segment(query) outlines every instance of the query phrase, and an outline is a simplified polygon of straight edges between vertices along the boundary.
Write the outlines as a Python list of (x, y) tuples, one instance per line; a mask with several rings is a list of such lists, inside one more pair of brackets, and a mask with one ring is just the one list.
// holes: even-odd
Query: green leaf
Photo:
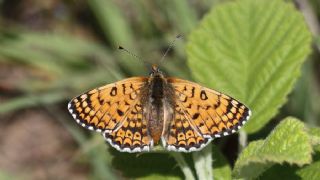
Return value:
[[(319, 145), (314, 148), (315, 150), (314, 156), (313, 158), (314, 162), (313, 163), (302, 168), (297, 170), (296, 172), (297, 176), (298, 174), (302, 179), (315, 180), (319, 179), (320, 175), (320, 170), (319, 172), (320, 166), (320, 147)], [(319, 137), (320, 133), (319, 128), (313, 128), (310, 130), (314, 132), (316, 131), (317, 136)]]
[(312, 127), (313, 128), (309, 128), (308, 131), (310, 137), (311, 143), (311, 144), (316, 146), (320, 145), (320, 128)]
[(281, 179), (300, 179), (315, 180), (319, 179), (320, 175), (319, 173), (320, 153), (320, 149), (316, 148), (315, 152), (313, 156), (313, 163), (305, 166), (301, 168), (302, 167), (294, 166), (289, 166), (288, 164), (282, 165), (275, 165), (271, 168), (264, 172), (263, 175), (258, 178), (262, 180), (267, 179), (265, 180), (273, 179), (277, 179), (281, 176)]
[(320, 176), (320, 161), (318, 161), (316, 162), (311, 164), (297, 171), (297, 173), (302, 179), (313, 180), (318, 180)]
[(302, 15), (297, 11), (291, 3), (286, 3), (280, 0), (240, 0), (233, 2), (225, 3), (214, 8), (204, 19), (196, 30), (192, 32), (187, 48), (189, 66), (195, 79), (208, 87), (214, 88), (242, 101), (250, 107), (253, 115), (250, 121), (246, 124), (245, 129), (248, 133), (254, 133), (263, 127), (277, 112), (279, 108), (285, 103), (287, 94), (290, 92), (300, 72), (300, 68), (310, 51), (311, 36), (307, 28)]
[(304, 124), (298, 120), (292, 117), (288, 117), (281, 122), (271, 133), (265, 140), (260, 140), (251, 142), (243, 151), (240, 155), (235, 164), (235, 167), (233, 172), (236, 177), (243, 178), (255, 178), (259, 176), (262, 172), (269, 168), (273, 165), (277, 163), (281, 164), (285, 162), (291, 164), (295, 164), (299, 166), (311, 163), (312, 146), (311, 145), (308, 134), (305, 130)]

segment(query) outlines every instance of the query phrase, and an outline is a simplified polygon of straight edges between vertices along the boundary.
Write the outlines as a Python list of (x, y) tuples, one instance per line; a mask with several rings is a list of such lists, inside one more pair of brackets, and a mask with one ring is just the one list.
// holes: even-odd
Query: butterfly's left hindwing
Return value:
[(149, 134), (147, 130), (147, 120), (143, 116), (142, 104), (138, 100), (128, 111), (124, 119), (118, 127), (114, 130), (110, 132), (104, 132), (103, 135), (108, 142), (114, 147), (120, 151), (129, 152), (135, 152), (150, 151), (153, 145), (153, 141)]

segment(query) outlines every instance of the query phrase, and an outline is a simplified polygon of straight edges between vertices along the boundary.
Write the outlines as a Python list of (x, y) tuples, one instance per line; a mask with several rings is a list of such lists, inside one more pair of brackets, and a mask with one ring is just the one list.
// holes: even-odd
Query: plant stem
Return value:
[(180, 153), (175, 152), (171, 152), (170, 155), (174, 157), (180, 168), (185, 176), (185, 179), (188, 180), (195, 180), (195, 178), (190, 167), (189, 166), (186, 162), (182, 154)]
[(240, 130), (239, 133), (239, 153), (243, 151), (242, 150), (247, 146), (247, 134), (244, 130)]
[(192, 154), (198, 179), (213, 179), (212, 160), (212, 146), (213, 145), (209, 144), (203, 150), (196, 152), (195, 152)]

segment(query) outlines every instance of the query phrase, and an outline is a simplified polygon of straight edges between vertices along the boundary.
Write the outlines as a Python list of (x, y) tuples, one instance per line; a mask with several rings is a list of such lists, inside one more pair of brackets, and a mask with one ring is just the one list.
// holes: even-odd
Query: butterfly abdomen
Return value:
[(154, 142), (154, 143), (158, 143), (161, 137), (161, 136), (163, 129), (163, 124), (164, 114), (163, 109), (164, 89), (164, 82), (163, 78), (159, 76), (155, 76), (151, 82), (150, 85), (149, 100), (150, 98), (149, 117), (147, 121), (148, 123), (148, 129), (151, 136)]

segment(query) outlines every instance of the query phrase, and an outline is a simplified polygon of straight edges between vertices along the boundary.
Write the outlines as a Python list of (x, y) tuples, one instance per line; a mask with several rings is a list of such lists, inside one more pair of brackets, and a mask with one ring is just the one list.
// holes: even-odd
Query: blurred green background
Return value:
[[(126, 0), (23, 0), (1, 0), (0, 5), (1, 10), (0, 23), (0, 179), (99, 179), (136, 178), (154, 174), (165, 174), (178, 177), (183, 177), (182, 173), (174, 159), (167, 154), (148, 153), (143, 155), (120, 153), (105, 144), (103, 138), (98, 134), (90, 132), (77, 125), (67, 111), (67, 102), (73, 97), (92, 88), (113, 82), (129, 76), (148, 76), (150, 67), (116, 48), (121, 45), (151, 64), (158, 61), (177, 34), (181, 34), (185, 37), (176, 43), (175, 47), (171, 50), (161, 68), (167, 75), (192, 80), (186, 61), (185, 45), (189, 34), (209, 10), (215, 6), (224, 3), (229, 0), (200, 0), (196, 1), (164, 0), (153, 1), (143, 0), (132, 1)], [(301, 75), (288, 101), (277, 116), (259, 132), (249, 136), (250, 141), (263, 137), (273, 129), (280, 119), (289, 115), (305, 120), (309, 126), (320, 125), (319, 61), (320, 39), (320, 2), (316, 0), (295, 0), (294, 5), (303, 13), (314, 38), (313, 52), (303, 67)], [(237, 134), (213, 141), (232, 165), (237, 155)], [(185, 155), (187, 161), (191, 158)]]

